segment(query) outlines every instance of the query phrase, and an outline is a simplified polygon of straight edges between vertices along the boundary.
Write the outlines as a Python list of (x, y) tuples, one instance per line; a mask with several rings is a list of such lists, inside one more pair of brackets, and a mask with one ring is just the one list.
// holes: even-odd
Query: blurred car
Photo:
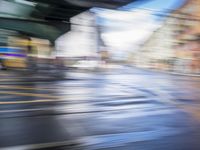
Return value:
[(74, 64), (72, 66), (73, 68), (84, 69), (94, 69), (98, 67), (99, 63), (98, 61), (94, 60), (80, 60), (78, 61)]

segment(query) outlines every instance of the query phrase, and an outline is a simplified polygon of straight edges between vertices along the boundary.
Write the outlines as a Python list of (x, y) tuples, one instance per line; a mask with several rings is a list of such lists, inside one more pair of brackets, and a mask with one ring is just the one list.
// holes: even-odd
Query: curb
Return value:
[(133, 65), (129, 65), (130, 67), (134, 67), (138, 69), (142, 69), (148, 71), (156, 72), (161, 73), (173, 75), (185, 76), (192, 77), (200, 77), (200, 74), (195, 74), (183, 73), (175, 72), (165, 71), (154, 69), (145, 68), (139, 67)]

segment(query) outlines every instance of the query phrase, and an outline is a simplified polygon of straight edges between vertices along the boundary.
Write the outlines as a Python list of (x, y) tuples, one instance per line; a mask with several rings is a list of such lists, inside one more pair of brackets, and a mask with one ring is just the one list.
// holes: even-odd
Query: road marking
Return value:
[(36, 103), (51, 102), (61, 102), (65, 100), (60, 100), (50, 99), (52, 100), (48, 99), (44, 100), (46, 99), (42, 100), (35, 100), (21, 101), (0, 101), (0, 105), (16, 104), (25, 104)]
[(33, 87), (19, 86), (14, 86), (12, 85), (8, 86), (4, 85), (0, 85), (0, 88), (11, 89), (16, 89), (29, 90), (43, 90), (52, 91), (56, 89), (50, 89), (44, 88), (46, 89), (43, 88)]
[(71, 140), (67, 140), (65, 141), (54, 142), (44, 143), (32, 144), (22, 145), (16, 146), (4, 147), (0, 148), (2, 150), (30, 150), (37, 149), (50, 148), (62, 146), (70, 146), (72, 147), (77, 146), (81, 143), (79, 141)]
[(0, 81), (19, 81), (19, 79), (17, 78), (11, 78), (7, 79), (0, 79)]
[(60, 98), (57, 96), (53, 96), (45, 94), (41, 94), (27, 93), (20, 93), (22, 92), (18, 93), (20, 92), (6, 91), (0, 91), (0, 94), (7, 94), (12, 95), (27, 96), (40, 97), (47, 98), (56, 99)]
[[(55, 106), (39, 108), (35, 108), (19, 109), (1, 110), (0, 109), (0, 113), (12, 113), (25, 112), (38, 111), (42, 111), (55, 110), (62, 113), (67, 114), (77, 114), (94, 113), (105, 113), (109, 116), (108, 112), (112, 112), (127, 111), (133, 111), (133, 108), (117, 108), (98, 110), (94, 108), (93, 109), (89, 109), (86, 111), (75, 111), (73, 107), (67, 106), (63, 106), (64, 105), (60, 106)], [(174, 111), (167, 109), (161, 108), (158, 110), (152, 110), (145, 113), (140, 112), (134, 113), (136, 111), (134, 110), (133, 114), (132, 112), (132, 117), (149, 116), (161, 114), (170, 114), (178, 112), (175, 109)], [(143, 111), (145, 110), (140, 110)], [(59, 100), (58, 101), (59, 103)]]

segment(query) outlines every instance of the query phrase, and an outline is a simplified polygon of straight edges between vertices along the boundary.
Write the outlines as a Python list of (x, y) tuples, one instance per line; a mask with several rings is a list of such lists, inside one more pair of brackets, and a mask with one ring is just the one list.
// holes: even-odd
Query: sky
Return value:
[(159, 19), (164, 20), (159, 16), (156, 15), (162, 13), (162, 14), (166, 14), (166, 15), (174, 10), (175, 10), (183, 5), (184, 5), (184, 3), (188, 0), (138, 0), (138, 1), (130, 3), (126, 5), (119, 8), (119, 10), (129, 10), (129, 11), (138, 9), (149, 10), (150, 13), (154, 14), (155, 18), (159, 20)]
[(187, 1), (185, 0), (138, 0), (140, 1), (130, 3), (127, 5), (121, 7), (118, 9), (125, 10), (130, 10), (138, 8), (142, 8), (156, 10), (163, 11), (165, 9), (176, 9), (182, 5)]
[[(104, 43), (112, 49), (119, 50), (128, 51), (133, 50), (137, 50), (141, 44), (145, 42), (152, 34), (156, 30), (160, 27), (165, 19), (165, 15), (168, 15), (171, 11), (175, 10), (183, 5), (187, 0), (138, 0), (138, 1), (130, 3), (117, 9), (120, 11), (97, 8), (92, 9), (92, 11), (96, 12), (98, 17), (97, 24), (105, 26), (103, 33), (100, 35), (103, 37)], [(161, 13), (163, 15), (157, 15)]]
[[(118, 10), (125, 11), (131, 11), (144, 10), (149, 11), (150, 14), (153, 14), (156, 20), (161, 17), (156, 15), (162, 13), (162, 14), (166, 14), (166, 15), (172, 11), (175, 10), (183, 5), (188, 0), (138, 0), (138, 1), (130, 3), (126, 5), (119, 8), (118, 9)], [(97, 8), (93, 8), (92, 11), (97, 12), (97, 14), (102, 14), (100, 13), (107, 10), (105, 9)], [(105, 19), (100, 17), (102, 16), (100, 16), (99, 24), (100, 23), (106, 20), (102, 20), (100, 19)]]

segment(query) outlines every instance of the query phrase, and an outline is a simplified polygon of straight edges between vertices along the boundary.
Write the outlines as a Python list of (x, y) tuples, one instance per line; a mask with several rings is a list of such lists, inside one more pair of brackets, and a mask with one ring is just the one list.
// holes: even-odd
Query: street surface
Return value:
[(35, 78), (30, 76), (15, 74), (10, 71), (0, 71), (0, 150), (52, 149), (55, 150), (75, 149), (97, 150), (95, 149), (108, 150), (200, 150), (200, 78), (196, 77), (178, 76), (137, 69), (126, 66), (119, 66), (116, 68), (93, 72), (89, 71), (69, 71), (66, 75), (66, 80), (56, 80), (45, 78)]

